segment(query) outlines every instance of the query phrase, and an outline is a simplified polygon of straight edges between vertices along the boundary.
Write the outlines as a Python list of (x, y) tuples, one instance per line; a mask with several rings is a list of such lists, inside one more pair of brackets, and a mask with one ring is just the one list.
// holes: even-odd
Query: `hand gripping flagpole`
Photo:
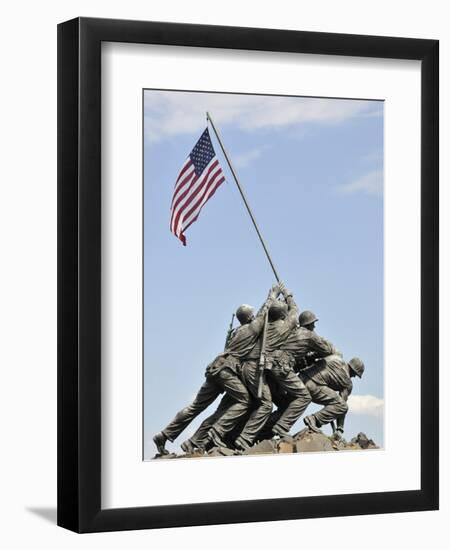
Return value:
[(254, 216), (250, 207), (243, 189), (240, 184), (236, 173), (232, 165), (219, 134), (209, 113), (207, 111), (206, 116), (208, 122), (210, 122), (224, 155), (234, 179), (241, 196), (246, 207), (252, 222), (254, 226), (263, 248), (274, 274), (277, 281), (279, 284), (281, 282), (280, 278), (269, 253), (266, 245), (257, 224)]

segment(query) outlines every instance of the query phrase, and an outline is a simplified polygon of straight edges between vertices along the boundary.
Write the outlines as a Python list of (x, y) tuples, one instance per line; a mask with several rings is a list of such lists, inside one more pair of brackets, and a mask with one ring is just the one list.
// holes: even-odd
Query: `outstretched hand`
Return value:
[(273, 298), (271, 299), (277, 298), (280, 293), (280, 289), (278, 284), (274, 284), (271, 288), (269, 292), (269, 298)]
[(280, 290), (280, 291), (286, 299), (288, 296), (292, 296), (292, 293), (288, 290), (283, 282), (280, 282), (279, 286)]
[(269, 297), (272, 298), (276, 298), (281, 294), (283, 295), (285, 299), (289, 296), (292, 296), (292, 293), (286, 288), (285, 284), (281, 281), (277, 284), (274, 284), (271, 288), (269, 292)]

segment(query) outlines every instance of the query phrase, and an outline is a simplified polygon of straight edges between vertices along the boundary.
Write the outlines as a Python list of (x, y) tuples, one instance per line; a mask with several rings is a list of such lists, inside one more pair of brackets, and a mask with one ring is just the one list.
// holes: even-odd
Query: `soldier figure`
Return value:
[[(218, 426), (220, 427), (223, 415), (228, 414), (228, 410), (232, 403), (229, 395), (226, 394), (221, 400), (217, 409), (212, 415), (205, 419), (192, 437), (181, 445), (182, 449), (187, 452), (191, 452), (196, 448), (204, 448), (211, 440), (216, 446), (228, 447), (225, 442), (217, 437)], [(242, 363), (244, 355), (247, 355), (257, 342), (264, 327), (264, 321), (266, 313), (279, 294), (281, 289), (276, 284), (271, 290), (267, 299), (254, 318), (253, 323), (253, 336), (245, 344), (240, 346), (238, 355)], [(241, 322), (241, 315), (246, 315), (246, 310), (241, 308), (246, 308), (251, 306), (242, 306), (237, 310), (236, 315)], [(235, 340), (235, 334), (233, 332), (230, 338), (235, 348), (239, 342)], [(250, 412), (254, 404), (253, 402), (246, 415), (254, 415), (254, 411)], [(242, 365), (239, 371), (241, 380), (243, 380)], [(237, 427), (237, 421), (233, 427)], [(242, 415), (239, 420), (242, 421)], [(231, 429), (226, 432), (230, 433)], [(242, 326), (239, 330), (242, 330)]]
[[(251, 306), (243, 305), (238, 308), (236, 315), (241, 325), (230, 335), (224, 352), (218, 355), (214, 361), (207, 367), (205, 375), (206, 379), (192, 403), (178, 412), (174, 419), (160, 432), (152, 438), (160, 454), (168, 454), (165, 445), (167, 440), (174, 441), (187, 426), (217, 398), (219, 394), (225, 392), (227, 399), (227, 407), (209, 430), (208, 436), (216, 446), (225, 446), (221, 438), (234, 428), (238, 421), (247, 411), (251, 402), (247, 389), (239, 377), (240, 359), (246, 356), (254, 346), (263, 328), (265, 313), (279, 292), (279, 286), (273, 286), (267, 299), (256, 317)], [(192, 445), (189, 440), (181, 446), (186, 453), (192, 450)]]
[[(292, 425), (302, 413), (304, 409), (304, 401), (308, 394), (303, 383), (294, 372), (291, 357), (279, 349), (282, 344), (297, 323), (298, 310), (291, 293), (281, 284), (280, 289), (284, 296), (286, 302), (276, 301), (270, 307), (268, 313), (268, 321), (266, 345), (266, 366), (271, 380), (275, 382), (290, 398), (285, 410), (272, 429), (275, 435), (283, 436), (288, 433)], [(264, 381), (262, 397), (259, 405), (252, 413), (241, 433), (235, 441), (236, 448), (242, 450), (249, 448), (268, 419), (272, 408), (272, 398), (269, 385)], [(243, 378), (251, 394), (255, 397), (259, 383), (258, 374), (258, 361), (261, 350), (261, 341), (259, 341), (242, 365)]]
[[(297, 371), (304, 368), (318, 358), (322, 358), (334, 354), (338, 354), (337, 350), (330, 342), (316, 334), (315, 330), (315, 324), (318, 320), (317, 316), (311, 311), (303, 311), (299, 316), (299, 326), (293, 329), (281, 345), (279, 350), (284, 352), (285, 362), (294, 365), (294, 370)], [(276, 381), (272, 381), (269, 373), (269, 383), (272, 394), (272, 399), (277, 408), (271, 415), (264, 429), (264, 436), (269, 437), (273, 435), (280, 435), (280, 430), (274, 426), (280, 426), (280, 420), (284, 415), (292, 400), (291, 396)], [(302, 401), (298, 401), (298, 406), (295, 410), (295, 416), (292, 412), (289, 420), (290, 428), (305, 411), (311, 400), (308, 392), (302, 391), (301, 395)], [(286, 430), (287, 424), (282, 421), (281, 426)]]
[(336, 420), (338, 425), (333, 435), (339, 439), (343, 436), (345, 416), (348, 410), (347, 401), (353, 386), (351, 378), (357, 376), (361, 378), (365, 368), (362, 360), (356, 357), (346, 363), (341, 355), (331, 355), (316, 363), (316, 364), (301, 371), (300, 375), (305, 384), (313, 402), (324, 406), (321, 410), (304, 418), (305, 423), (312, 431), (318, 431), (321, 426)]
[(340, 354), (333, 344), (332, 344), (324, 338), (319, 336), (315, 331), (315, 325), (318, 320), (317, 316), (311, 311), (306, 310), (299, 314), (299, 328), (295, 331), (293, 331), (287, 340), (283, 345), (283, 349), (294, 354), (296, 362), (296, 369), (300, 370), (308, 366), (313, 363), (315, 359), (325, 357), (329, 355)]

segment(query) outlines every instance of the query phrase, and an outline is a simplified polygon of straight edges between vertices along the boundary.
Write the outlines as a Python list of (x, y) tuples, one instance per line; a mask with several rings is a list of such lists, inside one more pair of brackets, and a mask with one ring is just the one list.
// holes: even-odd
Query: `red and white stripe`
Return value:
[(184, 233), (190, 225), (197, 220), (201, 210), (206, 203), (212, 196), (225, 179), (217, 158), (213, 157), (200, 176), (196, 176), (192, 160), (188, 158), (181, 170), (176, 182), (171, 207), (170, 231), (186, 246), (186, 239)]

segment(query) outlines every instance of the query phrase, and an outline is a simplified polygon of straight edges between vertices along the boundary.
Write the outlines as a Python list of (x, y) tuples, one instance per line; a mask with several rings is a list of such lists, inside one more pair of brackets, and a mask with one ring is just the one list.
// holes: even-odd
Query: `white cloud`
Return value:
[(235, 155), (233, 159), (233, 163), (239, 168), (244, 168), (248, 166), (263, 155), (267, 151), (268, 147), (255, 148), (245, 152), (241, 154)]
[(222, 127), (228, 124), (233, 124), (247, 131), (299, 126), (307, 123), (326, 124), (337, 124), (355, 116), (366, 115), (378, 110), (378, 106), (371, 102), (356, 100), (342, 100), (318, 98), (308, 98), (226, 94), (175, 92), (147, 91), (145, 95), (145, 125), (146, 137), (149, 141), (154, 142), (182, 134), (200, 132), (206, 124), (206, 111), (210, 112), (218, 126)]
[(384, 400), (372, 395), (350, 395), (348, 400), (349, 410), (351, 413), (359, 415), (366, 415), (381, 418), (384, 413)]
[(337, 191), (341, 194), (349, 194), (362, 193), (374, 196), (383, 196), (383, 170), (373, 170), (353, 181), (341, 185), (337, 187)]

